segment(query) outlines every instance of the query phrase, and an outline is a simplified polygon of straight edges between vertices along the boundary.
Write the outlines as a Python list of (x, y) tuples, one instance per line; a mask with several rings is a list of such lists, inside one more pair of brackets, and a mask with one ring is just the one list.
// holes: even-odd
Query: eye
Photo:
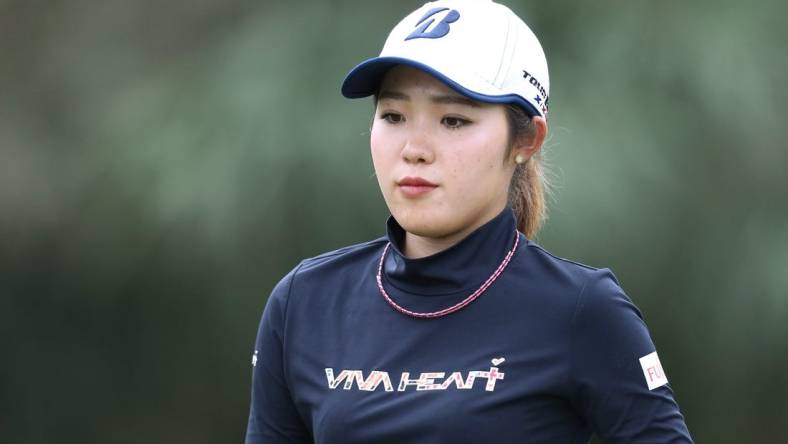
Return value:
[(400, 114), (392, 112), (386, 112), (381, 115), (380, 118), (388, 122), (388, 123), (395, 124), (400, 123), (404, 120), (404, 116)]
[(450, 129), (457, 129), (470, 123), (468, 120), (458, 117), (451, 116), (447, 116), (442, 119), (443, 124)]

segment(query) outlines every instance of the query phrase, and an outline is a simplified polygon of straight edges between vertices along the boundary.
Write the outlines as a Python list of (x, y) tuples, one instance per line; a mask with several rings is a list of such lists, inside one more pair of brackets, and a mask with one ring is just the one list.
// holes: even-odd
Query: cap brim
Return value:
[(389, 69), (400, 64), (414, 67), (424, 71), (440, 80), (452, 89), (465, 96), (480, 102), (504, 104), (512, 103), (520, 106), (531, 116), (542, 116), (541, 112), (530, 103), (517, 94), (493, 95), (484, 94), (469, 90), (437, 70), (425, 64), (410, 59), (398, 57), (377, 57), (362, 62), (349, 72), (342, 83), (341, 91), (342, 95), (348, 98), (363, 98), (377, 93), (380, 84), (384, 76)]

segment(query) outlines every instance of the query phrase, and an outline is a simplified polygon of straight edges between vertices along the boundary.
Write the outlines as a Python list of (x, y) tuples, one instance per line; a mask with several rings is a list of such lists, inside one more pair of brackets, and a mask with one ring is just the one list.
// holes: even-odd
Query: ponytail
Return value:
[[(509, 205), (513, 208), (517, 222), (517, 229), (530, 239), (535, 237), (547, 218), (546, 196), (549, 192), (549, 185), (545, 172), (541, 148), (523, 164), (518, 164), (511, 179), (508, 196)], [(506, 105), (506, 111), (510, 132), (510, 153), (517, 141), (534, 137), (535, 128), (531, 119), (521, 107), (514, 105)]]

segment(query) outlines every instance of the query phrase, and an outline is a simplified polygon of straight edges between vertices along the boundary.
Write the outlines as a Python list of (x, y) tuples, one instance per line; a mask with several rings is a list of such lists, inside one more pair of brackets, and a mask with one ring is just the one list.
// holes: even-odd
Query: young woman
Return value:
[(360, 64), (348, 74), (341, 91), (348, 97), (374, 96), (376, 105), (370, 140), (374, 167), (382, 194), (391, 213), (385, 237), (304, 260), (275, 286), (264, 311), (253, 357), (253, 386), (246, 443), (587, 443), (594, 432), (610, 443), (685, 443), (692, 442), (643, 319), (609, 270), (593, 268), (553, 256), (532, 241), (545, 216), (544, 187), (538, 154), (547, 133), (548, 74), (540, 43), (526, 25), (506, 7), (486, 0), (442, 0), (425, 5), (398, 24), (390, 35), (380, 56)]

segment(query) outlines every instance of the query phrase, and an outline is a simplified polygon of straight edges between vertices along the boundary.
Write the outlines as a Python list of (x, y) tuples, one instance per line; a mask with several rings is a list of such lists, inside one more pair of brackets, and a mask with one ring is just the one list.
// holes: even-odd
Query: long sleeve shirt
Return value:
[[(304, 260), (278, 283), (268, 299), (259, 328), (253, 358), (252, 397), (246, 444), (313, 443), (327, 444), (478, 443), (587, 443), (594, 432), (608, 443), (688, 443), (692, 441), (642, 315), (608, 269), (598, 269), (554, 256), (516, 230), (513, 210), (507, 209), (452, 247), (426, 258), (410, 259), (403, 255), (404, 230), (392, 216), (387, 221), (387, 236)], [(487, 281), (513, 246), (516, 236), (520, 239), (507, 267), (477, 299), (456, 312), (429, 320), (412, 317), (398, 311), (382, 297), (376, 278), (385, 245), (391, 244), (381, 267), (381, 285), (398, 306), (417, 312), (441, 310), (463, 300)]]

